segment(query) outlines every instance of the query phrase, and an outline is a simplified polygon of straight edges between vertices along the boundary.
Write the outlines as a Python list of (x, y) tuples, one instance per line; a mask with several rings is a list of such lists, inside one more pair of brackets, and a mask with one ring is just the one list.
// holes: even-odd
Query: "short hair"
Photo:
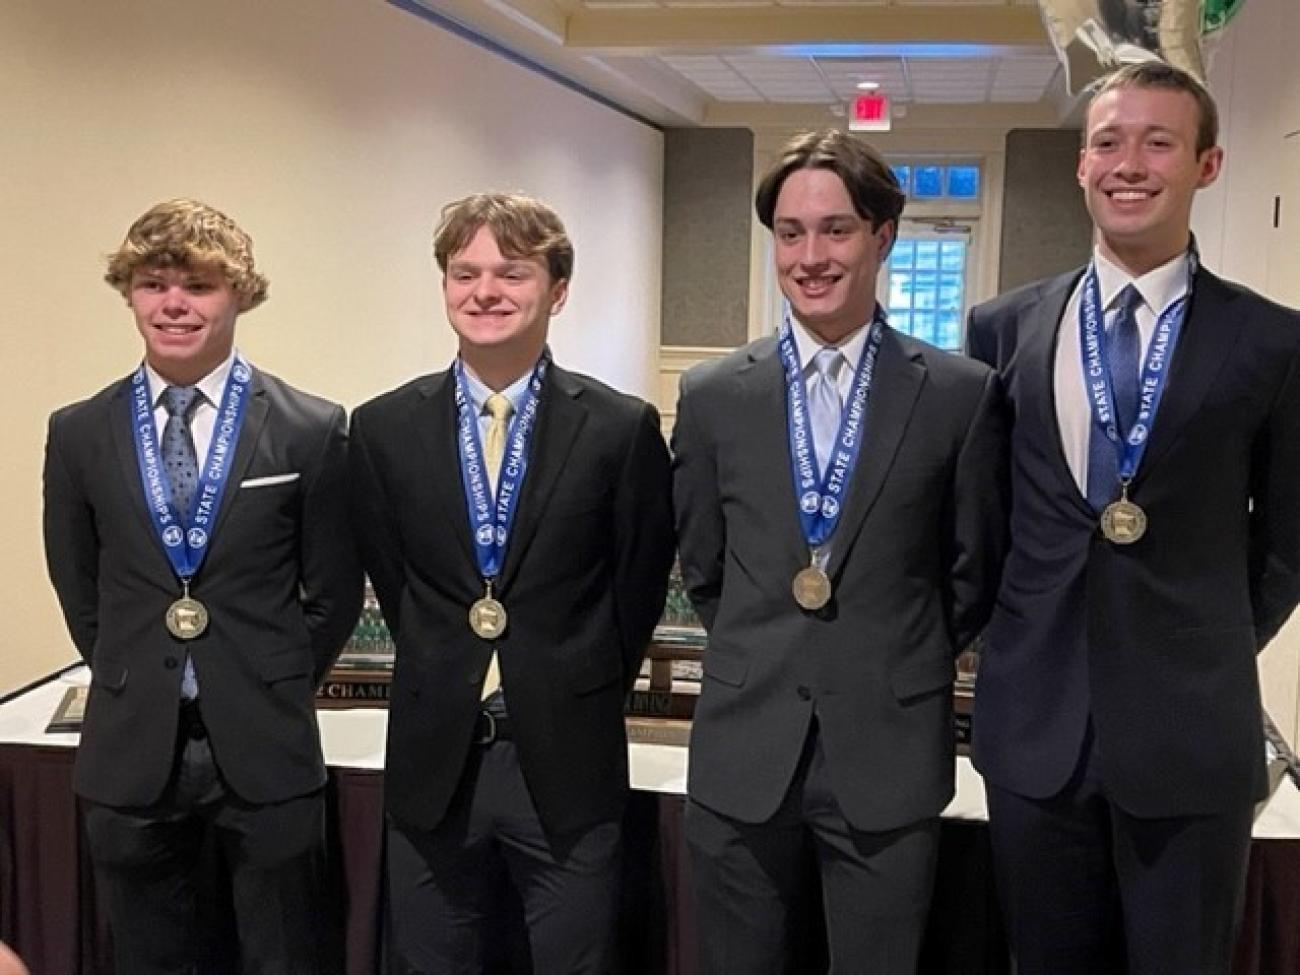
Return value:
[(858, 214), (875, 228), (892, 221), (896, 226), (906, 201), (894, 172), (877, 150), (864, 141), (839, 130), (827, 129), (799, 134), (786, 143), (777, 159), (762, 178), (755, 195), (755, 207), (760, 223), (772, 230), (777, 199), (785, 181), (793, 172), (803, 169), (827, 169), (838, 175), (843, 182)]
[(1211, 94), (1194, 76), (1180, 68), (1158, 60), (1149, 60), (1123, 66), (1104, 78), (1094, 92), (1093, 100), (1110, 91), (1131, 88), (1167, 90), (1187, 93), (1195, 100), (1198, 112), (1196, 151), (1198, 156), (1218, 143), (1219, 119), (1216, 104)]
[(443, 207), (434, 238), (434, 254), (439, 267), (445, 274), (450, 259), (467, 246), (480, 228), (485, 226), (491, 231), (502, 254), (511, 259), (542, 258), (553, 282), (571, 280), (574, 262), (574, 249), (561, 220), (554, 210), (537, 199), (518, 193), (487, 192), (471, 195)]
[(191, 199), (175, 199), (155, 205), (133, 223), (119, 249), (108, 257), (105, 281), (125, 297), (129, 297), (132, 274), (140, 267), (192, 267), (202, 265), (215, 265), (221, 270), (240, 299), (241, 309), (247, 311), (259, 305), (267, 298), (269, 285), (267, 278), (255, 269), (251, 237), (230, 218), (210, 205)]

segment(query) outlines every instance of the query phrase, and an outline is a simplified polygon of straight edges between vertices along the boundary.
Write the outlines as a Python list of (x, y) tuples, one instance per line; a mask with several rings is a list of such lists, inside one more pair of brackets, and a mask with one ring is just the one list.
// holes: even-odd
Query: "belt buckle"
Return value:
[(486, 733), (476, 738), (474, 744), (481, 746), (485, 746), (494, 743), (497, 739), (498, 725), (495, 717), (490, 711), (479, 711), (481, 717), (486, 718), (488, 723), (488, 728)]

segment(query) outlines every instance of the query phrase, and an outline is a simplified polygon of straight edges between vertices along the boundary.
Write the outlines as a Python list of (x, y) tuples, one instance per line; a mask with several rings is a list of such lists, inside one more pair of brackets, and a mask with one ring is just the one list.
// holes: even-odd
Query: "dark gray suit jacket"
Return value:
[(1117, 804), (1133, 814), (1152, 818), (1229, 811), (1262, 795), (1266, 781), (1255, 653), (1274, 636), (1300, 598), (1300, 315), (1201, 269), (1194, 279), (1193, 294), (1144, 459), (1129, 493), (1150, 518), (1146, 535), (1132, 546), (1114, 546), (1100, 537), (1095, 515), (1073, 480), (1060, 443), (1053, 378), (1058, 325), (1081, 270), (1026, 287), (973, 310), (968, 331), (970, 353), (1000, 370), (1014, 415), (1012, 545), (981, 663), (974, 724), (974, 758), (983, 775), (1005, 789), (1036, 799), (1056, 794), (1077, 765), (1089, 720), (1095, 729), (1100, 771)]
[[(346, 514), (346, 421), (341, 407), (298, 391), (255, 369), (252, 392), (210, 549), (191, 591), (210, 611), (210, 628), (188, 644), (169, 635), (163, 617), (181, 590), (149, 518), (132, 439), (130, 380), (116, 382), (89, 400), (63, 408), (51, 416), (45, 459), (44, 537), (48, 569), (75, 645), (92, 670), (91, 690), (75, 768), (76, 790), (93, 801), (116, 806), (145, 806), (159, 799), (172, 770), (185, 652), (193, 657), (213, 753), (230, 790), (249, 803), (269, 803), (308, 793), (326, 781), (313, 705), (315, 688), (346, 640), (359, 613), (362, 578)], [(241, 487), (248, 480), (293, 473), (297, 479), (268, 485)]]
[(788, 446), (784, 380), (774, 338), (761, 339), (721, 360), (694, 368), (683, 379), (674, 439), (675, 497), (684, 581), (709, 633), (703, 690), (695, 717), (688, 788), (693, 799), (734, 819), (762, 823), (775, 812), (792, 779), (814, 711), (840, 807), (858, 830), (887, 830), (938, 814), (953, 794), (952, 687), (955, 655), (979, 632), (989, 614), (1006, 543), (1005, 421), (997, 377), (987, 367), (888, 330), (880, 351), (858, 466), (849, 485), (829, 567), (836, 594), (830, 606), (814, 614), (800, 609), (791, 595), (791, 579), (810, 560), (797, 515)]

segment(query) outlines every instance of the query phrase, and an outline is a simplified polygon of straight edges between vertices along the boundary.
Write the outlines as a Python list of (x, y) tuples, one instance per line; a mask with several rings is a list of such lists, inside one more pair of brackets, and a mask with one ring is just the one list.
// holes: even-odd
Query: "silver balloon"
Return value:
[(1124, 64), (1159, 59), (1182, 68), (1204, 82), (1204, 58), (1201, 44), (1202, 0), (1038, 0), (1049, 35), (1066, 71), (1066, 87), (1070, 93), (1078, 93)]

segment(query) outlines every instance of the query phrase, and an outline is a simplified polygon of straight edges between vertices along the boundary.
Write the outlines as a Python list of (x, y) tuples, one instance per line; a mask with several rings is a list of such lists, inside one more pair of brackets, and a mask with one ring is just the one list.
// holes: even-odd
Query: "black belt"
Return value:
[(180, 708), (180, 716), (178, 730), (179, 737), (194, 740), (203, 740), (209, 735), (202, 718), (198, 700), (182, 700)]
[(514, 738), (513, 724), (509, 716), (496, 714), (486, 711), (480, 711), (477, 717), (474, 729), (473, 744), (481, 746), (488, 746), (497, 741), (510, 740)]

